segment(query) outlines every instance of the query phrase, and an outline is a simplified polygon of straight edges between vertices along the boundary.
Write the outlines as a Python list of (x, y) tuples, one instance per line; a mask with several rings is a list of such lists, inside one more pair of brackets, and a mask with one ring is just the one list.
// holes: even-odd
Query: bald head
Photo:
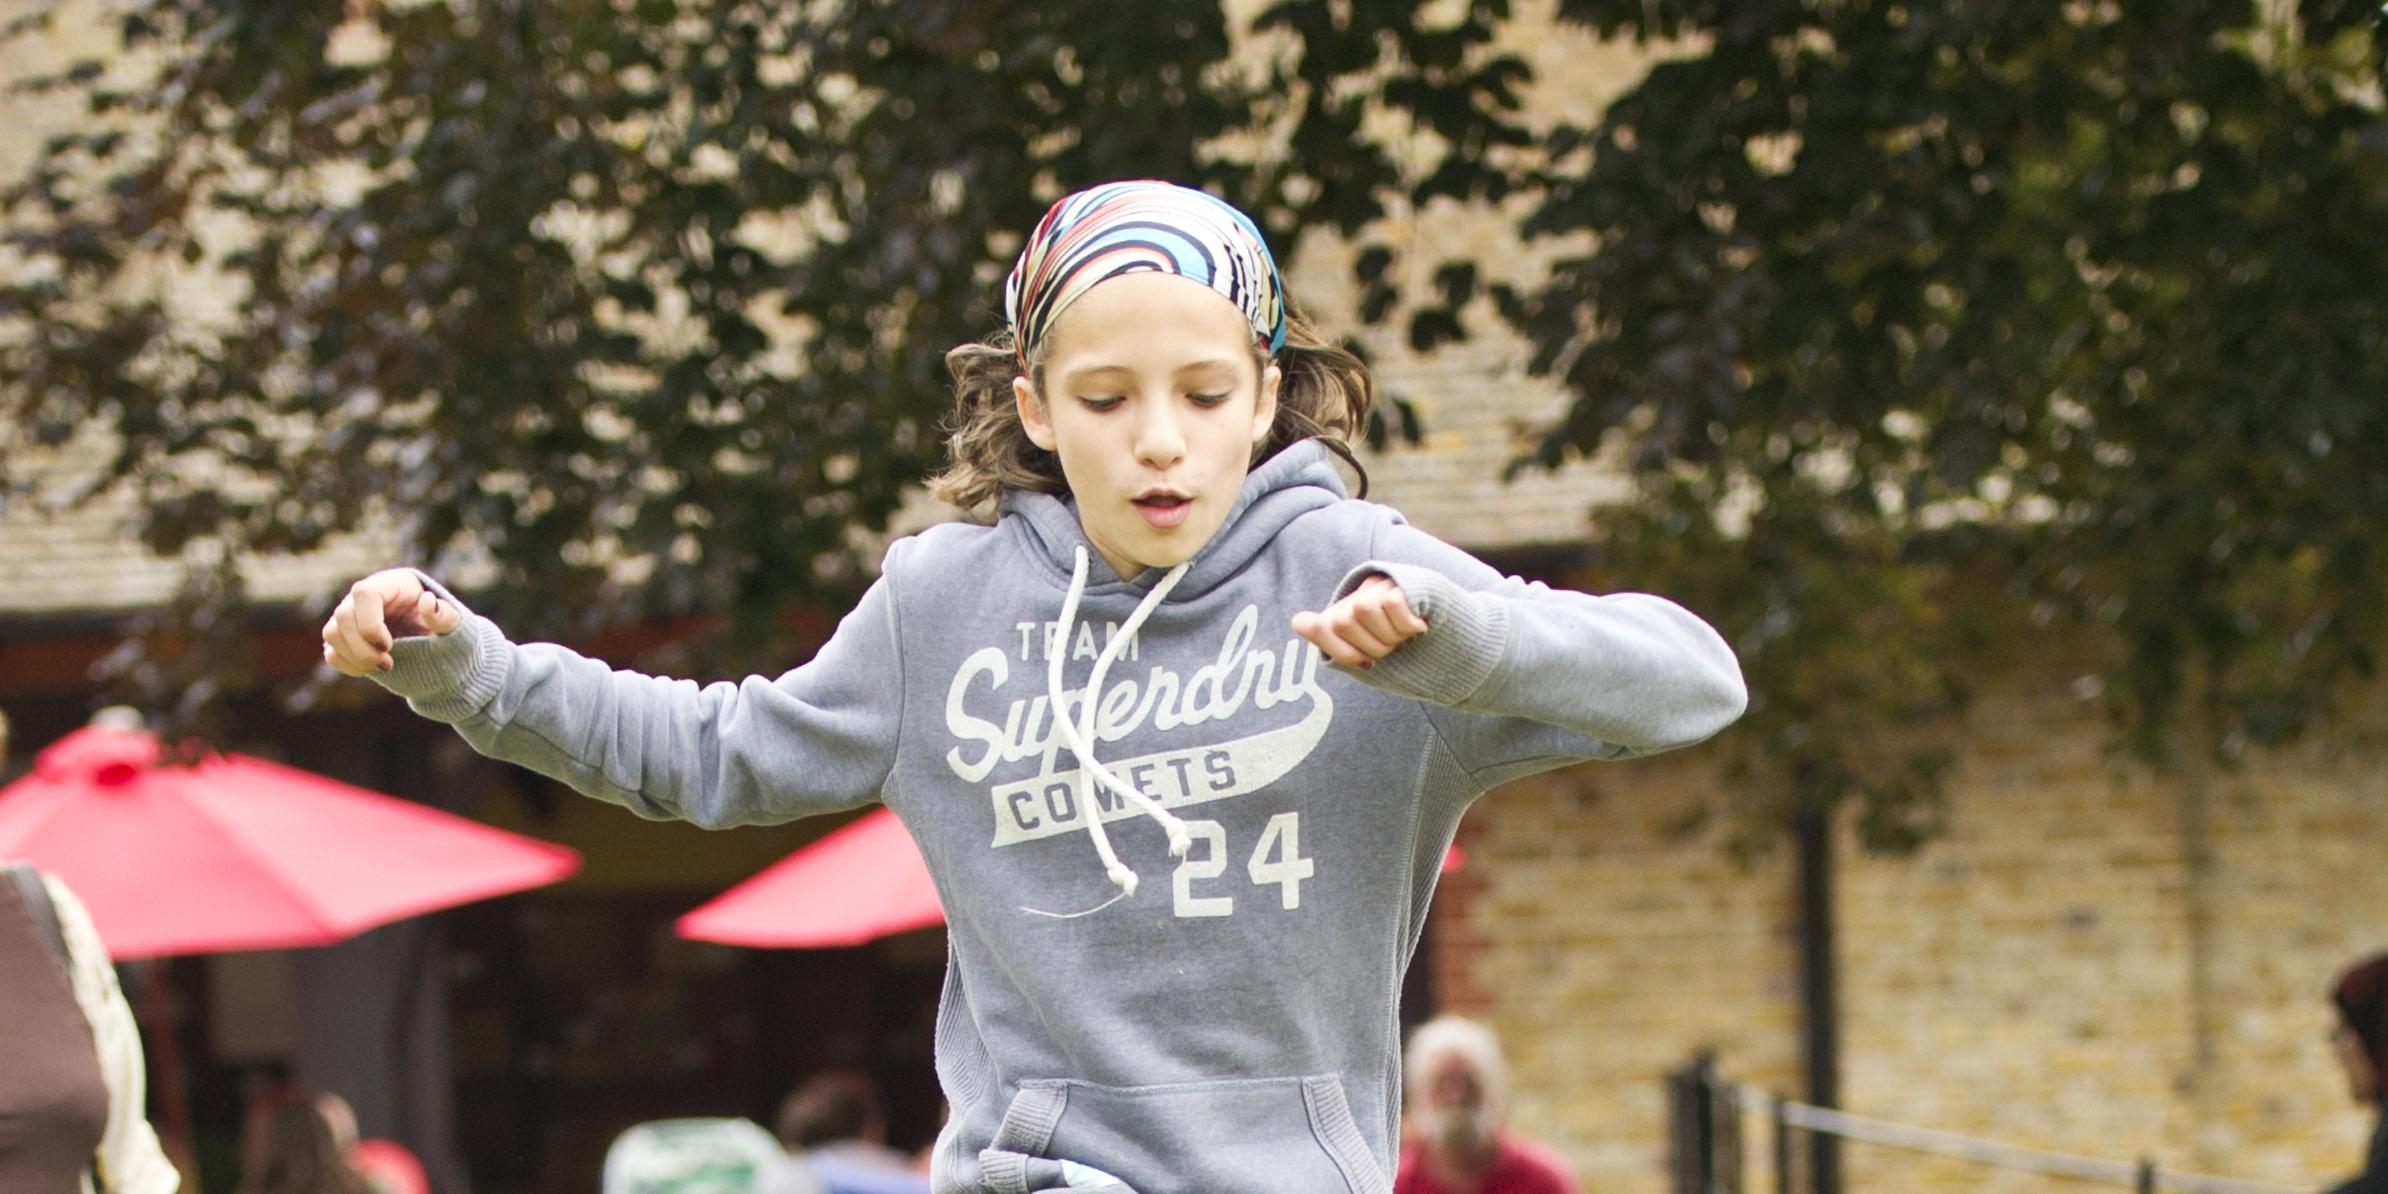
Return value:
[(1421, 1025), (1412, 1035), (1405, 1053), (1406, 1100), (1412, 1125), (1426, 1146), (1465, 1155), (1488, 1155), (1505, 1121), (1508, 1090), (1506, 1068), (1497, 1039), (1482, 1025), (1457, 1016), (1440, 1016)]

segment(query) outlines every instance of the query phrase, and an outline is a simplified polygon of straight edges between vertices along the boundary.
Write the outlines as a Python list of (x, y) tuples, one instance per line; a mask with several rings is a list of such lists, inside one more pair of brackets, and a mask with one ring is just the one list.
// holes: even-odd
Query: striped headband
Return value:
[(1005, 284), (1005, 310), (1022, 363), (1030, 360), (1063, 310), (1095, 285), (1123, 274), (1148, 271), (1175, 274), (1204, 284), (1236, 305), (1273, 355), (1285, 340), (1285, 308), (1282, 278), (1255, 224), (1244, 213), (1205, 192), (1158, 181), (1140, 180), (1103, 184), (1068, 195), (1053, 205), (1035, 228)]

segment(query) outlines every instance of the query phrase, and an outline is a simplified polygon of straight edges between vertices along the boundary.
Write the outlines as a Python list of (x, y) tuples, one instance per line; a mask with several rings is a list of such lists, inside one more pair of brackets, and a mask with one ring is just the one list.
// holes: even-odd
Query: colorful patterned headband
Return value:
[(1140, 180), (1097, 185), (1062, 198), (1041, 219), (1005, 283), (1005, 310), (1023, 364), (1030, 360), (1065, 307), (1102, 281), (1128, 273), (1149, 271), (1175, 274), (1205, 284), (1237, 305), (1273, 355), (1285, 340), (1283, 279), (1254, 222), (1234, 207), (1204, 192), (1163, 182)]

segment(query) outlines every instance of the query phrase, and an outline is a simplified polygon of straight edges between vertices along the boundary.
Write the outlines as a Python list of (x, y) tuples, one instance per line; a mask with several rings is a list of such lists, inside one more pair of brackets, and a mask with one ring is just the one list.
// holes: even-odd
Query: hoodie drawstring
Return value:
[(1087, 915), (1134, 894), (1139, 879), (1119, 858), (1108, 839), (1093, 785), (1099, 781), (1166, 828), (1172, 857), (1183, 857), (1190, 846), (1190, 834), (1183, 821), (1097, 760), (1093, 750), (1102, 685), (1111, 663), (1185, 573), (1190, 562), (1174, 566), (1141, 601), (1128, 620), (1100, 651), (1082, 696), (1079, 722), (1075, 725), (1064, 706), (1063, 670), (1090, 563), (1085, 546), (1076, 546), (1072, 579), (1061, 611), (1058, 637), (1048, 643), (1048, 697), (1057, 728), (1079, 761), (1076, 798), (1107, 875), (1120, 892), (1102, 905), (1078, 913), (1062, 914), (1023, 908), (1034, 914), (1064, 919)]

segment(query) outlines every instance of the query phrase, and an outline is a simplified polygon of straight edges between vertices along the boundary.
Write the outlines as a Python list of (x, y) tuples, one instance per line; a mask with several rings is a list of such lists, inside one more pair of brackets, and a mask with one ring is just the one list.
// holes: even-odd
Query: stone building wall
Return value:
[[(2372, 1120), (2350, 1104), (2327, 1047), (2327, 985), (2350, 959), (2388, 946), (2388, 720), (2376, 705), (2311, 745), (2212, 774), (2158, 775), (2110, 754), (2100, 714), (2070, 695), (2071, 677), (2053, 665), (2000, 682), (1960, 726), (1948, 832), (1910, 857), (1874, 857), (1840, 841), (1837, 885), (1843, 1105), (1858, 1114), (2033, 1147), (2312, 1188), (2355, 1168)], [(1663, 1075), (1705, 1048), (1729, 1077), (1794, 1096), (1803, 1089), (1794, 878), (1788, 844), (1746, 866), (1730, 861), (1714, 836), (1671, 832), (1702, 799), (1724, 795), (1708, 758), (1697, 747), (1674, 757), (1579, 768), (1519, 783), (1488, 796), (1462, 831), (1471, 862), (1437, 903), (1433, 963), (1446, 1006), (1485, 1018), (1514, 1053), (1519, 1124), (1572, 1156), (1589, 1191), (1656, 1194), (1667, 1188)], [(1843, 1150), (1848, 1191), (2044, 1191), (2053, 1180), (1853, 1144)], [(1767, 1191), (1763, 1134), (1753, 1125), (1748, 1159)], [(2204, 816), (2186, 815), (2203, 789)]]

